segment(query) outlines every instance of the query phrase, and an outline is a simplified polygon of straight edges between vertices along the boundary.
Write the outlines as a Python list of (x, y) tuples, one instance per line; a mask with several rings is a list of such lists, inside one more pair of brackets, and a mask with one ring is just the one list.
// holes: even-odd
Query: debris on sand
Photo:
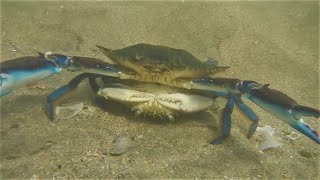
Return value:
[(56, 114), (58, 117), (59, 118), (64, 119), (71, 118), (75, 116), (80, 113), (83, 109), (84, 107), (84, 103), (80, 102), (76, 103), (74, 103), (67, 105), (61, 106), (57, 106), (56, 109)]
[(256, 131), (259, 136), (264, 140), (263, 142), (259, 144), (259, 149), (261, 150), (265, 150), (271, 148), (276, 148), (282, 145), (275, 139), (275, 132), (271, 126), (267, 125), (265, 126), (260, 128), (259, 126)]
[(39, 89), (44, 90), (46, 88), (44, 84), (40, 82), (38, 82), (36, 83), (29, 84), (26, 86), (30, 89)]
[(113, 156), (120, 155), (125, 153), (132, 147), (133, 143), (132, 141), (128, 136), (124, 135), (120, 135), (116, 137), (113, 141), (113, 145), (111, 150), (110, 150), (109, 154)]

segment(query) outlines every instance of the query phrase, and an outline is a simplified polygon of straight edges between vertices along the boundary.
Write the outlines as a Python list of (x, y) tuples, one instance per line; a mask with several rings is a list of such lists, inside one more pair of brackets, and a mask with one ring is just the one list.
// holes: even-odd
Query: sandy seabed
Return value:
[[(234, 109), (231, 136), (221, 145), (214, 146), (209, 143), (219, 134), (220, 117), (213, 110), (189, 116), (181, 116), (173, 122), (159, 119), (137, 118), (129, 111), (115, 108), (109, 110), (98, 108), (92, 100), (92, 96), (85, 81), (79, 89), (68, 101), (73, 102), (80, 101), (85, 103), (85, 107), (81, 113), (73, 118), (50, 121), (44, 113), (44, 103), (48, 94), (74, 77), (75, 73), (63, 72), (40, 81), (47, 86), (45, 90), (21, 88), (1, 99), (1, 179), (18, 178), (120, 178), (134, 179), (167, 178), (252, 179), (319, 179), (319, 146), (308, 138), (302, 136), (293, 141), (288, 141), (283, 137), (295, 130), (246, 100), (245, 101), (260, 117), (260, 126), (269, 125), (275, 129), (283, 145), (279, 148), (261, 151), (257, 147), (262, 139), (256, 135), (249, 141), (245, 136), (248, 129), (246, 117), (241, 114), (238, 109)], [(235, 78), (269, 84), (273, 88), (284, 92), (301, 104), (319, 109), (319, 25), (319, 7), (317, 2), (126, 2), (73, 2), (57, 1), (55, 2), (1, 2), (1, 61), (23, 56), (36, 55), (36, 52), (52, 51), (57, 53), (106, 59), (96, 48), (96, 44), (115, 49), (139, 43), (145, 43), (173, 47), (187, 50), (200, 59), (211, 57), (230, 67), (226, 72), (217, 76)], [(125, 154), (118, 156), (105, 155), (105, 151), (111, 147), (113, 139), (119, 134), (124, 134), (133, 139), (134, 146)], [(309, 118), (307, 122), (319, 131), (319, 121)], [(220, 97), (216, 103), (222, 108), (226, 101)]]

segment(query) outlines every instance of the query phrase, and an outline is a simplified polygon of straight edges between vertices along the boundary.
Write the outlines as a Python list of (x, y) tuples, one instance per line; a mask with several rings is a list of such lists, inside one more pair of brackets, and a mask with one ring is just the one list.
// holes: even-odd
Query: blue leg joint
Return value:
[(231, 97), (228, 101), (223, 111), (223, 117), (222, 130), (221, 135), (212, 142), (212, 144), (221, 144), (223, 140), (224, 139), (230, 136), (231, 124), (231, 114), (232, 114), (235, 101), (233, 97)]
[(259, 119), (257, 115), (251, 110), (251, 108), (244, 104), (240, 97), (236, 96), (234, 96), (235, 100), (235, 102), (240, 109), (242, 111), (243, 111), (252, 122), (252, 123), (249, 129), (247, 136), (248, 139), (250, 139), (256, 130), (256, 129), (258, 125)]

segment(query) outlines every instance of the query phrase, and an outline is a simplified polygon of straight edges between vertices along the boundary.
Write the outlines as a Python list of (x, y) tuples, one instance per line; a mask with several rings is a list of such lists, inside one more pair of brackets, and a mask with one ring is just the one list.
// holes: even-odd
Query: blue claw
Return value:
[(260, 107), (276, 117), (281, 120), (288, 124), (292, 127), (310, 138), (317, 143), (320, 144), (320, 139), (319, 135), (316, 131), (311, 129), (309, 125), (305, 124), (303, 120), (303, 116), (312, 116), (318, 119), (320, 115), (320, 111), (316, 109), (299, 105), (296, 101), (279, 91), (272, 89), (268, 88), (268, 85), (264, 85), (264, 86), (246, 89), (246, 93), (245, 94), (247, 97), (249, 99)]
[(316, 109), (299, 105), (296, 101), (279, 91), (268, 88), (268, 85), (262, 85), (252, 81), (241, 81), (237, 79), (215, 78), (206, 77), (192, 81), (191, 85), (191, 89), (209, 90), (215, 95), (230, 98), (224, 110), (223, 125), (223, 134), (213, 142), (218, 145), (221, 141), (230, 134), (230, 120), (226, 110), (229, 109), (228, 113), (232, 113), (232, 102), (236, 103), (239, 108), (248, 116), (252, 123), (247, 136), (249, 138), (253, 135), (258, 125), (259, 120), (256, 114), (247, 106), (241, 100), (240, 96), (243, 95), (263, 109), (288, 124), (292, 127), (310, 138), (317, 143), (320, 144), (320, 139), (319, 134), (303, 121), (303, 116), (312, 116), (318, 118), (320, 117), (320, 111)]
[(70, 57), (64, 55), (56, 54), (51, 54), (37, 53), (40, 55), (36, 57), (32, 56), (23, 57), (1, 62), (0, 67), (0, 96), (3, 96), (7, 94), (16, 89), (35, 82), (51, 75), (59, 72), (70, 64)]
[(39, 56), (35, 57), (30, 56), (28, 57), (23, 57), (3, 62), (0, 65), (0, 96), (3, 96), (18, 88), (35, 82), (49, 76), (53, 74), (59, 73), (63, 68), (67, 69), (71, 71), (80, 71), (88, 73), (93, 73), (97, 74), (110, 76), (115, 77), (119, 77), (120, 73), (118, 69), (113, 68), (111, 64), (98, 59), (86, 57), (68, 56), (60, 54), (56, 54), (42, 53), (38, 52)]

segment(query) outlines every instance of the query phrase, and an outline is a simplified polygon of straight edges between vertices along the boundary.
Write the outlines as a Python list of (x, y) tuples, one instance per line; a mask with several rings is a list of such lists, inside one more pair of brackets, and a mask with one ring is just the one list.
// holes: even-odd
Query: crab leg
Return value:
[(244, 104), (241, 98), (237, 96), (234, 96), (232, 97), (236, 99), (235, 101), (237, 105), (244, 114), (248, 116), (248, 117), (251, 121), (252, 123), (249, 129), (247, 136), (248, 139), (250, 139), (256, 130), (258, 126), (259, 119), (257, 115), (251, 110), (251, 108)]
[(49, 76), (53, 74), (59, 73), (63, 68), (67, 68), (70, 63), (70, 58), (71, 57), (59, 54), (42, 53), (38, 52), (39, 56), (30, 56), (18, 58), (11, 60), (1, 62), (0, 67), (0, 96), (3, 96), (7, 94), (16, 89), (35, 82)]
[(46, 111), (47, 115), (51, 120), (55, 119), (56, 112), (56, 108), (59, 103), (60, 102), (69, 94), (74, 90), (76, 89), (78, 85), (82, 82), (82, 80), (86, 78), (90, 78), (92, 76), (97, 76), (94, 74), (86, 73), (82, 73), (74, 78), (66, 85), (60, 87), (50, 94), (47, 98), (46, 107)]
[(108, 76), (115, 77), (119, 77), (121, 73), (116, 69), (112, 67), (112, 65), (101, 60), (93, 58), (79, 57), (73, 57), (72, 60), (72, 64), (73, 65), (69, 66), (69, 70), (74, 71), (79, 71), (86, 72), (79, 75), (74, 78), (66, 85), (60, 87), (50, 94), (47, 98), (46, 109), (47, 115), (52, 121), (55, 117), (56, 113), (56, 108), (57, 104), (61, 101), (69, 94), (78, 87), (78, 86), (85, 78), (94, 79), (98, 77)]
[(215, 139), (212, 143), (215, 144), (221, 144), (223, 140), (224, 139), (230, 136), (231, 126), (231, 115), (233, 111), (234, 104), (235, 99), (234, 98), (230, 98), (227, 103), (223, 111), (223, 118), (222, 131), (220, 136)]
[(221, 135), (212, 142), (214, 144), (221, 144), (223, 139), (227, 138), (230, 134), (231, 126), (231, 115), (233, 111), (234, 104), (236, 104), (244, 114), (248, 117), (251, 122), (251, 125), (248, 132), (247, 137), (248, 139), (251, 138), (256, 129), (258, 125), (259, 120), (257, 116), (251, 109), (251, 108), (244, 104), (241, 98), (237, 95), (229, 93), (221, 92), (214, 91), (213, 94), (215, 96), (219, 96), (224, 97), (228, 99), (228, 101), (223, 111), (223, 117), (222, 115), (223, 120), (222, 129)]
[[(296, 101), (279, 91), (272, 89), (268, 88), (268, 85), (262, 85), (257, 83), (253, 81), (241, 81), (237, 79), (213, 78), (202, 78), (197, 80), (192, 81), (189, 85), (191, 89), (199, 89), (212, 91), (213, 93), (221, 96), (225, 95), (229, 95), (229, 100), (225, 109), (230, 109), (225, 111), (231, 114), (233, 105), (230, 105), (233, 101), (239, 106), (241, 110), (247, 114), (250, 119), (254, 122), (250, 129), (248, 133), (248, 138), (250, 138), (254, 132), (256, 128), (258, 123), (258, 119), (251, 109), (242, 102), (239, 96), (243, 95), (260, 107), (276, 117), (281, 120), (288, 124), (292, 127), (308, 137), (320, 145), (320, 139), (318, 133), (310, 128), (303, 120), (303, 116), (312, 116), (316, 118), (320, 118), (320, 111), (316, 109), (299, 105)], [(221, 143), (221, 137), (225, 138), (231, 133), (225, 131), (230, 131), (230, 122), (229, 115), (225, 115), (223, 118), (224, 122), (223, 128), (224, 127), (222, 135), (213, 143)]]

